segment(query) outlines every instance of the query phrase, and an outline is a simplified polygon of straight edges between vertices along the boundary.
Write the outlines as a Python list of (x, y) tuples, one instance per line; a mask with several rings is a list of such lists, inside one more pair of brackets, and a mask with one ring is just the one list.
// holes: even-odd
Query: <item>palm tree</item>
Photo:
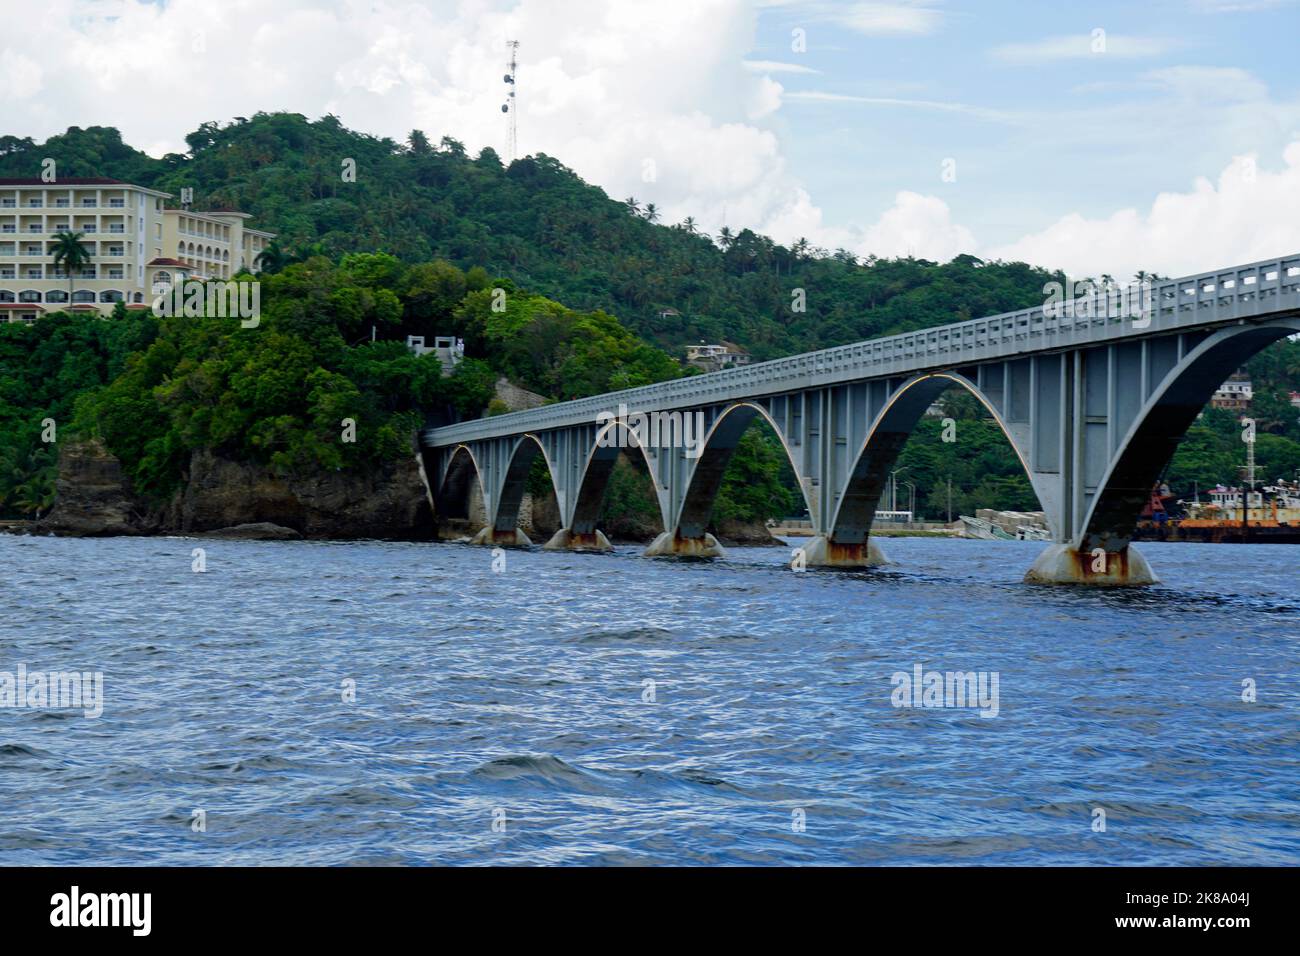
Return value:
[(66, 270), (69, 281), (69, 305), (71, 305), (74, 287), (75, 272), (91, 264), (91, 255), (82, 242), (83, 234), (79, 232), (63, 231), (55, 234), (53, 241), (53, 264), (56, 270), (61, 267)]
[(630, 196), (623, 201), (633, 215), (639, 215), (640, 211), (639, 201), (634, 197)]
[(280, 271), (289, 261), (289, 256), (277, 241), (273, 240), (255, 257), (254, 264), (259, 272), (272, 273)]
[(718, 242), (724, 251), (729, 249), (735, 244), (736, 240), (735, 236), (728, 227), (724, 225), (720, 230), (718, 236)]
[(425, 155), (431, 152), (431, 145), (425, 133), (418, 129), (413, 129), (408, 136), (408, 144), (411, 153), (418, 155)]
[(693, 217), (689, 216), (680, 224), (686, 233), (693, 235), (696, 233), (696, 222)]
[(645, 209), (645, 219), (649, 222), (653, 223), (657, 221), (659, 217), (656, 205), (653, 203), (648, 203)]
[(0, 510), (6, 508), (24, 515), (35, 514), (40, 515), (51, 507), (56, 496), (57, 461), (51, 449), (38, 447), (25, 455), (15, 452), (0, 459)]

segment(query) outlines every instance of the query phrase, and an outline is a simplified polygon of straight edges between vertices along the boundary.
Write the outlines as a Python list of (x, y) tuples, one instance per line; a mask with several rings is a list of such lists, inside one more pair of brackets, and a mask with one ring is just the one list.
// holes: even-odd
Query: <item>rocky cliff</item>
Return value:
[(70, 441), (61, 448), (57, 501), (49, 516), (38, 523), (38, 531), (80, 536), (211, 532), (242, 525), (274, 524), (311, 538), (420, 540), (434, 537), (432, 513), (418, 463), (413, 458), (395, 463), (371, 474), (319, 473), (306, 476), (277, 476), (261, 466), (228, 460), (203, 450), (192, 455), (187, 485), (166, 502), (147, 501), (135, 492), (117, 459), (98, 441)]
[(85, 536), (149, 534), (156, 532), (167, 522), (165, 515), (175, 516), (175, 503), (160, 505), (147, 503), (136, 495), (118, 460), (98, 441), (69, 440), (61, 443), (56, 503), (50, 513), (35, 525), (38, 532)]
[[(324, 472), (305, 476), (277, 476), (261, 466), (224, 459), (206, 450), (192, 454), (186, 487), (165, 501), (151, 501), (136, 493), (117, 459), (97, 440), (70, 440), (61, 447), (56, 504), (48, 516), (28, 530), (72, 536), (227, 533), (231, 536), (273, 538), (429, 540), (439, 536), (418, 461), (413, 457), (366, 475)], [(536, 502), (526, 494), (521, 504), (519, 525), (531, 538), (544, 542), (560, 526), (558, 504), (553, 493)], [(441, 528), (443, 538), (470, 536), (486, 523), (481, 498), (474, 486), (468, 520)]]

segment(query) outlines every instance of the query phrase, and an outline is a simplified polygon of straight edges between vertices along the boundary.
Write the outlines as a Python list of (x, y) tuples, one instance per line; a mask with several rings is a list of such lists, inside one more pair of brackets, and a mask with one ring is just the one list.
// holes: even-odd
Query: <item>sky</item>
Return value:
[(802, 236), (823, 249), (946, 260), (957, 254), (1023, 260), (1080, 275), (1128, 277), (1139, 270), (1178, 275), (1300, 252), (1300, 0), (1052, 0), (427, 0), (0, 0), (0, 47), (0, 132), (43, 139), (72, 125), (116, 125), (128, 142), (154, 155), (185, 150), (184, 135), (203, 122), (278, 110), (336, 116), (348, 127), (402, 141), (413, 127), (507, 154), (504, 82), (508, 39), (519, 40), (518, 135), (520, 153), (548, 153), (615, 197), (655, 203), (666, 223), (692, 216), (706, 232), (749, 227), (787, 243)]

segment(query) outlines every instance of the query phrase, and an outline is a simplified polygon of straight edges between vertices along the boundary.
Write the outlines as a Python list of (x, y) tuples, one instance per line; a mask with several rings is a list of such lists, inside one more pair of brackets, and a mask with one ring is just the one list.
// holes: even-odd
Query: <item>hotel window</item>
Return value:
[(18, 296), (19, 302), (28, 303), (39, 303), (41, 300), (41, 293), (33, 290), (24, 290)]
[(43, 200), (36, 198), (30, 198), (28, 204), (29, 208), (39, 208), (43, 207)]
[(72, 299), (74, 303), (93, 303), (95, 300), (95, 292), (87, 290), (77, 290), (72, 295)]

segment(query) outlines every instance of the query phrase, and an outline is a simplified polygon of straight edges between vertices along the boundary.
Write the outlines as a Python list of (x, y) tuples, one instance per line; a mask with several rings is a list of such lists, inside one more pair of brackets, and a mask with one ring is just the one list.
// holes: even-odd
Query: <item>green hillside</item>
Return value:
[[(53, 492), (54, 454), (40, 438), (42, 420), (102, 436), (143, 489), (163, 494), (182, 480), (188, 452), (206, 447), (287, 471), (326, 468), (363, 469), (405, 453), (403, 438), (425, 413), (451, 409), (466, 417), (485, 412), (492, 380), (499, 375), (558, 401), (683, 375), (675, 358), (687, 342), (728, 340), (764, 359), (1041, 303), (1044, 284), (1064, 277), (1020, 263), (984, 262), (966, 255), (944, 264), (912, 259), (857, 259), (847, 252), (783, 246), (748, 230), (706, 237), (692, 222), (664, 225), (652, 205), (611, 198), (547, 155), (526, 157), (505, 167), (490, 149), (472, 158), (457, 141), (413, 131), (405, 144), (358, 134), (329, 116), (315, 122), (283, 112), (203, 126), (186, 137), (189, 153), (154, 159), (130, 147), (112, 127), (73, 128), (42, 143), (0, 135), (0, 177), (32, 177), (53, 157), (61, 176), (108, 176), (172, 192), (194, 188), (196, 208), (237, 208), (280, 237), (262, 275), (265, 322), (255, 331), (120, 314), (114, 322), (54, 315), (29, 328), (0, 325), (0, 514), (31, 514), (47, 508)], [(953, 397), (948, 413), (971, 424), (956, 444), (939, 442), (936, 421), (924, 421), (899, 460), (924, 515), (943, 517), (953, 483), (953, 510), (1035, 507), (1032, 492), (1013, 452), (976, 403)], [(1286, 393), (1300, 387), (1300, 343), (1282, 342), (1253, 359), (1262, 474), (1271, 480), (1300, 468), (1300, 429)], [(748, 435), (718, 504), (718, 514), (742, 520), (781, 516), (802, 506), (776, 476), (779, 447), (756, 430)], [(1235, 480), (1242, 453), (1236, 422), (1226, 415), (1209, 415), (1192, 430), (1169, 472), (1176, 485)], [(406, 334), (464, 336), (469, 359), (457, 379), (444, 381), (400, 344)], [(364, 424), (357, 445), (340, 448), (333, 436), (344, 414)], [(508, 290), (505, 312), (490, 309), (490, 289)], [(804, 290), (805, 312), (791, 308), (795, 289)]]

